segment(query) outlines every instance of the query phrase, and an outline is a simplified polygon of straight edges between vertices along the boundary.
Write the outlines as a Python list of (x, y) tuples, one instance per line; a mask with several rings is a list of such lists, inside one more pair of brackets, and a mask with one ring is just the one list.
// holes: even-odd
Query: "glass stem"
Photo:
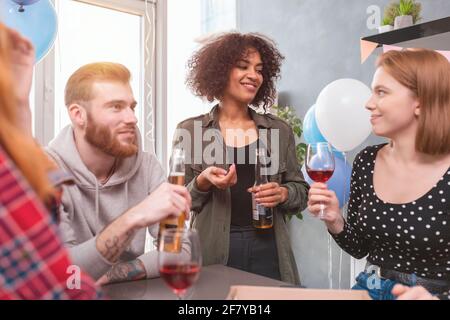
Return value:
[(320, 203), (320, 209), (319, 218), (320, 220), (324, 220), (325, 216), (325, 210), (324, 212), (325, 206), (325, 204), (324, 203)]
[(324, 203), (320, 203), (320, 209), (319, 218), (320, 220), (324, 220), (325, 218), (325, 209), (326, 207)]

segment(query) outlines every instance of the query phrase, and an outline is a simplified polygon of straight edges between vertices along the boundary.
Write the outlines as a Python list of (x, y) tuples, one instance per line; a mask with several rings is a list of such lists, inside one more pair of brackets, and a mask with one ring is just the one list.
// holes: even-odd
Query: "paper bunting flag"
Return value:
[(379, 44), (377, 43), (361, 39), (360, 41), (361, 53), (361, 64), (363, 64), (366, 60), (378, 46)]
[(383, 52), (385, 53), (391, 51), (400, 51), (404, 49), (401, 47), (389, 45), (383, 45)]
[(450, 51), (436, 51), (441, 54), (449, 60), (450, 63)]
[[(383, 52), (385, 53), (389, 51), (400, 51), (404, 49), (404, 48), (396, 46), (388, 45), (383, 45)], [(434, 50), (437, 52), (441, 54), (450, 62), (450, 51)]]

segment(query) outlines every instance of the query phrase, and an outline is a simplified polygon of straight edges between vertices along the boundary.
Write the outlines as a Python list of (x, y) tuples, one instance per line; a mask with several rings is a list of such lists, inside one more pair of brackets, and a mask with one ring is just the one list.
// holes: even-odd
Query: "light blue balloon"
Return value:
[(36, 63), (40, 61), (49, 51), (53, 45), (57, 34), (57, 17), (56, 12), (50, 0), (42, 0), (33, 4), (28, 5), (24, 8), (24, 12), (19, 12), (20, 5), (11, 0), (0, 0), (0, 21), (10, 28), (14, 29), (31, 41), (35, 49), (36, 57)]
[(11, 0), (20, 5), (24, 5), (25, 6), (33, 4), (41, 0)]
[(313, 105), (308, 111), (305, 116), (303, 122), (303, 133), (305, 141), (309, 144), (321, 142), (328, 142), (325, 138), (321, 133), (317, 125), (317, 123), (315, 117), (315, 105)]
[(343, 160), (345, 159), (345, 154), (342, 152), (337, 150), (336, 148), (332, 147), (332, 150), (334, 154), (335, 158), (339, 158)]
[[(352, 168), (350, 164), (346, 163), (344, 159), (338, 158), (335, 157), (335, 170), (331, 178), (327, 183), (328, 189), (334, 191), (339, 201), (339, 205), (341, 209), (348, 201), (350, 193), (350, 184)], [(316, 183), (308, 176), (305, 165), (303, 165), (301, 170), (304, 176), (306, 182), (310, 185)]]
[[(328, 142), (325, 137), (321, 133), (318, 127), (315, 116), (315, 105), (313, 105), (308, 111), (305, 116), (303, 122), (303, 134), (305, 142), (309, 144), (317, 143), (322, 142)], [(344, 159), (343, 153), (332, 147), (333, 152), (335, 156), (340, 158)]]

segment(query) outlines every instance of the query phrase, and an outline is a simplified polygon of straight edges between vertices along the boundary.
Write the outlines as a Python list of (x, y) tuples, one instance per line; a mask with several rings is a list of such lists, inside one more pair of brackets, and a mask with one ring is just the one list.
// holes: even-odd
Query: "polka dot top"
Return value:
[(402, 204), (391, 204), (383, 201), (377, 197), (373, 185), (373, 174), (377, 152), (386, 144), (366, 148), (359, 153), (354, 162), (351, 183), (351, 193), (349, 202), (348, 213), (343, 232), (333, 236), (339, 246), (355, 258), (359, 259), (368, 255), (367, 260), (371, 263), (380, 267), (406, 273), (414, 273), (418, 276), (431, 279), (450, 280), (450, 168), (430, 191), (415, 201)]

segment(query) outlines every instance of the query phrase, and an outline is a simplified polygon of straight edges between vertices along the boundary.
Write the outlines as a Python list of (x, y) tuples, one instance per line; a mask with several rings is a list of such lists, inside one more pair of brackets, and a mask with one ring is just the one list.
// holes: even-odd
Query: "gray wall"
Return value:
[[(334, 80), (346, 77), (358, 79), (370, 86), (376, 55), (372, 55), (364, 65), (360, 64), (359, 38), (377, 33), (367, 28), (366, 22), (369, 16), (366, 12), (369, 5), (377, 5), (383, 8), (390, 0), (238, 0), (238, 27), (241, 32), (261, 32), (275, 40), (286, 58), (282, 72), (282, 78), (279, 83), (279, 105), (293, 105), (302, 119), (309, 108), (315, 101), (322, 88)], [(328, 246), (327, 233), (323, 224), (305, 213), (303, 222), (293, 218), (290, 225), (291, 237), (303, 284), (310, 287), (328, 288)], [(450, 15), (450, 0), (421, 0), (423, 7), (423, 22), (445, 17)], [(339, 249), (332, 241), (333, 261), (333, 288), (339, 288)], [(350, 260), (348, 255), (344, 253), (341, 287), (348, 288), (350, 281)], [(349, 154), (349, 160), (353, 160), (355, 153), (367, 145), (381, 143), (382, 139), (371, 136), (361, 147)]]

